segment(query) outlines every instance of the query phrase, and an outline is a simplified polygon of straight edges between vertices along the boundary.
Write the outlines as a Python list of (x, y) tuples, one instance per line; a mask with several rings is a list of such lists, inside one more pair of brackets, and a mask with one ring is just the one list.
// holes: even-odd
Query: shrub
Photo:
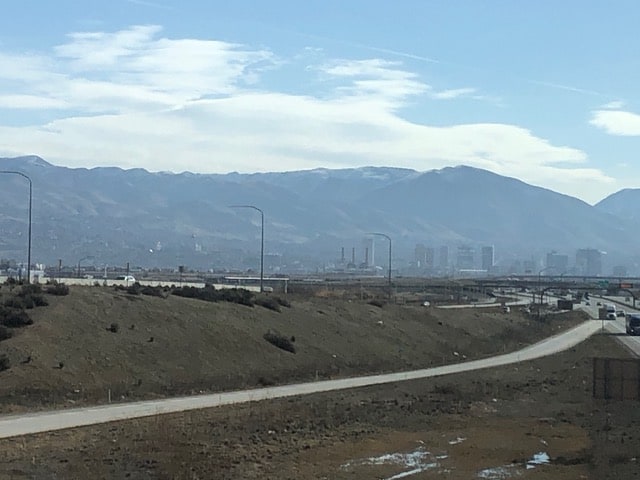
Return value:
[(42, 306), (47, 306), (48, 302), (46, 301), (42, 295), (29, 293), (28, 295), (15, 297), (5, 300), (4, 305), (8, 307), (19, 309), (31, 309), (35, 307)]
[(212, 302), (225, 301), (249, 306), (253, 306), (253, 293), (247, 290), (237, 288), (216, 290), (212, 285), (207, 285), (203, 288), (199, 288), (188, 286), (173, 289), (172, 294), (179, 296), (198, 299)]
[(244, 289), (235, 288), (231, 289), (223, 289), (219, 291), (222, 300), (247, 306), (253, 306), (253, 293)]
[(10, 367), (10, 361), (7, 355), (5, 354), (1, 354), (0, 357), (0, 371), (8, 370)]
[(296, 354), (296, 349), (290, 339), (278, 333), (269, 331), (270, 332), (265, 333), (263, 337), (264, 339), (273, 345), (281, 349)]
[(7, 327), (14, 328), (18, 328), (33, 324), (33, 320), (29, 316), (24, 310), (9, 310), (3, 309), (0, 313), (0, 325)]
[(262, 376), (260, 376), (257, 381), (260, 386), (265, 386), (263, 387), (271, 386), (275, 385), (275, 381), (272, 379), (268, 377)]
[(280, 304), (275, 297), (257, 297), (254, 301), (256, 305), (258, 305), (271, 310), (279, 312), (281, 311)]
[(28, 285), (23, 285), (17, 295), (22, 297), (31, 296), (35, 294), (39, 294), (42, 293), (42, 289), (40, 285), (38, 284), (26, 284)]
[(29, 296), (28, 298), (20, 297), (12, 297), (5, 300), (4, 305), (6, 307), (8, 307), (21, 310), (27, 308), (33, 308), (34, 306), (33, 300)]
[(434, 394), (443, 395), (454, 395), (458, 393), (459, 393), (459, 389), (455, 386), (451, 384), (445, 384), (441, 385), (437, 385), (433, 387), (432, 391)]
[(144, 295), (165, 298), (167, 296), (164, 289), (162, 287), (158, 286), (154, 287), (150, 286), (145, 286), (141, 288), (140, 293)]
[(0, 325), (0, 341), (2, 341), (8, 339), (12, 337), (12, 332), (6, 327), (2, 325)]
[(377, 307), (380, 308), (384, 307), (385, 303), (384, 301), (377, 299), (373, 299), (368, 302), (369, 304)]
[(291, 307), (291, 303), (286, 299), (281, 297), (274, 297), (280, 305), (284, 307), (289, 308)]
[(35, 295), (35, 294), (30, 296), (33, 302), (36, 307), (47, 306), (48, 306), (48, 303), (46, 299), (41, 295)]
[(69, 289), (68, 285), (61, 283), (55, 283), (52, 285), (47, 287), (46, 292), (46, 293), (57, 296), (64, 296), (69, 294)]
[(190, 286), (183, 287), (175, 288), (172, 290), (172, 294), (188, 298), (193, 298), (208, 301), (215, 302), (220, 300), (220, 298), (214, 287), (210, 286), (206, 286), (203, 288), (198, 288)]

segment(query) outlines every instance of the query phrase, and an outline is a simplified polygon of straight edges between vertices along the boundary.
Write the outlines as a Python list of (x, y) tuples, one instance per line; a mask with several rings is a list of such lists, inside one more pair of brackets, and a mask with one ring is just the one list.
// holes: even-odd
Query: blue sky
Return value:
[(631, 1), (591, 2), (578, 1), (444, 0), (211, 1), (127, 0), (96, 1), (70, 0), (4, 1), (0, 30), (0, 156), (36, 154), (55, 164), (73, 167), (114, 166), (162, 171), (212, 173), (298, 170), (319, 167), (340, 168), (370, 165), (407, 167), (421, 171), (462, 164), (483, 168), (594, 203), (619, 189), (640, 187), (640, 167), (635, 157), (640, 143), (640, 105), (638, 99), (640, 63), (637, 21), (640, 16), (640, 3)]

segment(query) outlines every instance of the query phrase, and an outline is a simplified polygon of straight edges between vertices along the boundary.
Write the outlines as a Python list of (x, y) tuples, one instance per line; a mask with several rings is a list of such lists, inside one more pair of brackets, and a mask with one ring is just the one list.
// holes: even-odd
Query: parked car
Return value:
[(625, 317), (626, 313), (623, 309), (618, 309), (616, 312), (616, 316), (619, 317)]

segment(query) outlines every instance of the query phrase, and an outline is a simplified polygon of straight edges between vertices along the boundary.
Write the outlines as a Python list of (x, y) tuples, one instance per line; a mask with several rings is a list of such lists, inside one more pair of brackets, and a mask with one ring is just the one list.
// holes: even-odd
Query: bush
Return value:
[(61, 283), (56, 283), (52, 285), (47, 287), (46, 292), (46, 293), (57, 296), (64, 296), (69, 294), (69, 289), (68, 285)]
[(286, 299), (281, 297), (274, 297), (280, 305), (284, 307), (289, 308), (291, 307), (291, 303)]
[(35, 295), (35, 294), (30, 296), (33, 302), (36, 307), (47, 306), (48, 306), (48, 303), (46, 299), (41, 295)]
[(290, 339), (278, 333), (269, 331), (262, 337), (267, 341), (273, 345), (281, 349), (296, 354), (296, 349)]
[(213, 302), (223, 301), (240, 304), (248, 306), (253, 306), (253, 293), (247, 290), (237, 288), (216, 290), (212, 285), (207, 285), (203, 288), (198, 288), (189, 286), (177, 288), (174, 288), (171, 293), (177, 296), (192, 298)]
[(253, 306), (253, 293), (244, 289), (234, 288), (232, 289), (223, 289), (219, 291), (220, 296), (221, 300), (225, 301), (239, 304), (247, 306)]
[(1, 354), (0, 357), (0, 371), (8, 370), (10, 367), (10, 361), (7, 355), (5, 354)]
[(12, 332), (6, 327), (2, 325), (0, 325), (0, 341), (2, 341), (8, 339), (12, 337)]
[(140, 293), (144, 295), (157, 297), (166, 298), (167, 296), (164, 289), (162, 287), (158, 286), (154, 287), (150, 286), (145, 286), (141, 288)]
[(29, 293), (28, 295), (9, 298), (4, 302), (4, 306), (17, 309), (31, 309), (35, 307), (42, 306), (47, 306), (48, 302), (44, 298), (42, 295)]
[(24, 310), (10, 310), (4, 309), (0, 311), (0, 325), (7, 327), (14, 328), (18, 328), (33, 324), (33, 320), (29, 316)]
[(35, 294), (39, 294), (42, 293), (42, 289), (40, 285), (38, 284), (28, 284), (22, 286), (18, 294), (17, 295), (22, 297), (31, 296)]
[(279, 312), (281, 311), (280, 304), (275, 297), (259, 297), (254, 300), (255, 304), (271, 310)]
[(384, 301), (377, 299), (373, 299), (368, 302), (369, 304), (377, 307), (380, 308), (384, 307), (385, 303)]
[(190, 286), (175, 288), (172, 290), (172, 294), (188, 298), (193, 298), (202, 300), (207, 301), (216, 302), (221, 300), (220, 296), (213, 286), (208, 285), (203, 288), (198, 288)]
[(33, 308), (34, 306), (33, 300), (29, 297), (30, 298), (16, 297), (12, 297), (5, 300), (4, 305), (6, 307), (23, 310), (29, 308)]

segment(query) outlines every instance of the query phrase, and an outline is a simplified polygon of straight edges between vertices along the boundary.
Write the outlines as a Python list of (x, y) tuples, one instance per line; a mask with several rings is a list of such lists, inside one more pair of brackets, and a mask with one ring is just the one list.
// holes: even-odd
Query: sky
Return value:
[(282, 171), (369, 166), (403, 167), (423, 171), (458, 165), (475, 166), (594, 203), (623, 188), (640, 188), (640, 165), (635, 157), (640, 145), (640, 36), (637, 32), (640, 2), (629, 0), (538, 0), (532, 3), (507, 0), (250, 0), (109, 0), (5, 0), (0, 19), (0, 156), (38, 155), (53, 164), (71, 167), (113, 166), (158, 171), (212, 173)]

